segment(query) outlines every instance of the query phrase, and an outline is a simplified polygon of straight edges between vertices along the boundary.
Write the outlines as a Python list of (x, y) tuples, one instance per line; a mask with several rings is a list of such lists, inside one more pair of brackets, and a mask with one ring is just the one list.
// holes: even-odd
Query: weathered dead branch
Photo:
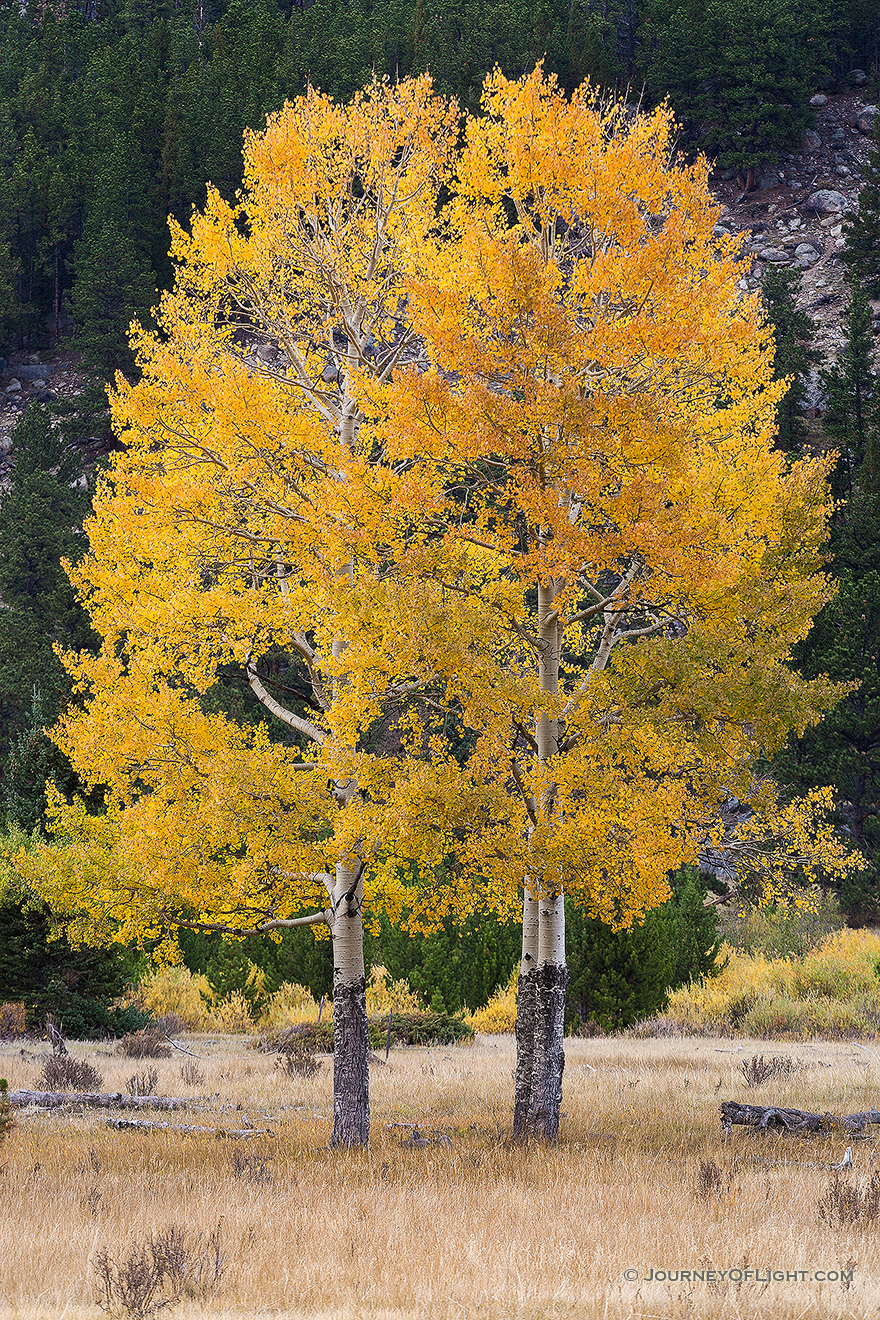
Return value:
[(19, 1107), (33, 1105), (43, 1108), (58, 1108), (66, 1106), (75, 1106), (91, 1108), (100, 1108), (176, 1110), (205, 1102), (199, 1097), (134, 1096), (123, 1093), (77, 1092), (54, 1092), (19, 1090), (8, 1093), (9, 1104)]
[(821, 1114), (774, 1106), (763, 1107), (725, 1100), (720, 1107), (721, 1121), (725, 1131), (729, 1131), (732, 1125), (742, 1125), (765, 1131), (786, 1131), (805, 1136), (845, 1132), (851, 1134), (861, 1133), (868, 1124), (880, 1124), (880, 1112), (872, 1107), (871, 1111), (843, 1116), (836, 1116), (829, 1113)]
[(183, 1135), (206, 1135), (221, 1139), (246, 1139), (251, 1137), (275, 1135), (273, 1129), (224, 1129), (201, 1125), (187, 1125), (120, 1117), (107, 1119), (105, 1124), (117, 1130), (147, 1132), (170, 1132)]

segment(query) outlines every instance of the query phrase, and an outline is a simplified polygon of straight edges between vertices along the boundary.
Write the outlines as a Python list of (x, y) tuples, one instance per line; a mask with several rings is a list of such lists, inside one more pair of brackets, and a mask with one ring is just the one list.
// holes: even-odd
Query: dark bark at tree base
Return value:
[(528, 1120), (528, 1136), (549, 1142), (557, 1139), (561, 1107), (563, 1070), (565, 1061), (563, 1048), (565, 1003), (569, 969), (563, 964), (544, 964), (536, 970), (534, 1060)]
[(724, 1100), (720, 1107), (722, 1125), (727, 1130), (733, 1125), (743, 1125), (766, 1131), (786, 1131), (808, 1136), (817, 1134), (852, 1133), (861, 1132), (867, 1124), (880, 1124), (880, 1111), (873, 1109), (867, 1112), (843, 1116), (834, 1116), (829, 1113), (821, 1114), (774, 1106), (764, 1107)]
[(334, 1121), (331, 1146), (361, 1147), (367, 1145), (369, 1134), (369, 1090), (368, 1067), (369, 1045), (365, 994), (366, 980), (363, 976), (351, 985), (336, 984), (334, 988)]
[(514, 1108), (512, 1132), (515, 1140), (527, 1139), (528, 1131), (528, 1122), (534, 1061), (536, 989), (536, 970), (532, 969), (529, 973), (519, 975), (518, 988), (516, 1029), (516, 1060)]
[(566, 989), (568, 981), (568, 967), (557, 964), (546, 964), (520, 977), (516, 1027), (517, 1051), (513, 1135), (516, 1140), (556, 1141), (558, 1135), (564, 1064), (563, 1035)]

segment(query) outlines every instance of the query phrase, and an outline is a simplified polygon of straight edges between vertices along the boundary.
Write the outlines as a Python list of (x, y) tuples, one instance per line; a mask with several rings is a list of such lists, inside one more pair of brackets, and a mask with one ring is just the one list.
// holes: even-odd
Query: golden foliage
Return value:
[(685, 1030), (735, 1029), (754, 1036), (787, 1036), (875, 1034), (880, 1026), (880, 983), (876, 970), (880, 949), (880, 936), (871, 931), (846, 929), (831, 934), (802, 958), (767, 958), (760, 954), (746, 955), (725, 946), (727, 965), (719, 976), (671, 993), (667, 1014)]
[(485, 1034), (498, 1034), (514, 1032), (516, 1025), (519, 972), (517, 968), (506, 986), (499, 987), (490, 998), (486, 1005), (467, 1016), (466, 1020), (473, 1030)]
[[(365, 867), (364, 902), (428, 930), (447, 912), (513, 911), (525, 880), (534, 891), (560, 889), (613, 925), (624, 925), (667, 897), (666, 874), (716, 837), (719, 802), (733, 793), (758, 809), (754, 832), (800, 827), (756, 781), (755, 765), (837, 698), (839, 687), (801, 680), (785, 662), (828, 594), (819, 556), (827, 504), (824, 460), (789, 461), (773, 448), (773, 416), (784, 382), (772, 381), (772, 341), (757, 299), (741, 296), (734, 241), (716, 238), (705, 162), (676, 162), (668, 111), (634, 116), (583, 88), (567, 99), (541, 69), (514, 83), (494, 73), (459, 142), (457, 109), (433, 94), (428, 78), (372, 86), (345, 107), (311, 89), (246, 138), (244, 191), (233, 206), (212, 191), (188, 233), (173, 229), (176, 283), (159, 308), (159, 333), (135, 332), (141, 379), (118, 382), (110, 403), (122, 447), (98, 492), (88, 555), (72, 573), (103, 642), (99, 657), (65, 657), (84, 704), (65, 716), (57, 740), (87, 782), (107, 786), (107, 816), (52, 798), (55, 841), (21, 867), (54, 903), (81, 914), (76, 931), (89, 939), (157, 937), (181, 919), (257, 928), (322, 904), (336, 864)], [(263, 705), (289, 727), (286, 743), (211, 711), (213, 685), (227, 672), (245, 673)], [(835, 840), (798, 837), (799, 858), (837, 865)], [(281, 702), (272, 666), (281, 654), (305, 703)]]

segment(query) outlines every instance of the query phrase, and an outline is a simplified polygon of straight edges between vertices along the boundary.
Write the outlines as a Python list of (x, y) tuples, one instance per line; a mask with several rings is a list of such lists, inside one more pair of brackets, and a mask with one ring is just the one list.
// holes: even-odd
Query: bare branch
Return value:
[(324, 922), (332, 927), (333, 915), (330, 909), (295, 918), (277, 918), (269, 919), (251, 928), (243, 928), (224, 923), (199, 922), (176, 918), (170, 920), (169, 924), (186, 929), (215, 932), (246, 937), (260, 936), (270, 930), (292, 928)]
[(326, 741), (326, 735), (318, 726), (288, 710), (273, 698), (260, 679), (250, 656), (244, 663), (250, 687), (263, 706), (288, 726), (305, 735), (321, 745)]

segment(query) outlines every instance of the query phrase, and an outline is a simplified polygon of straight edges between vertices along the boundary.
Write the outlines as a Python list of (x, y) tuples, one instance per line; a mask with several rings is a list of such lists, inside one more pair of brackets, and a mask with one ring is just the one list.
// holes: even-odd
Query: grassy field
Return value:
[[(373, 1140), (368, 1152), (330, 1152), (331, 1079), (328, 1061), (314, 1079), (288, 1079), (241, 1038), (187, 1038), (202, 1059), (205, 1084), (186, 1088), (179, 1075), (182, 1056), (157, 1062), (160, 1094), (202, 1094), (202, 1107), (153, 1117), (181, 1123), (261, 1126), (269, 1114), (276, 1136), (235, 1142), (170, 1133), (123, 1133), (108, 1128), (105, 1112), (24, 1112), (0, 1152), (0, 1313), (25, 1320), (96, 1318), (95, 1262), (102, 1249), (117, 1263), (135, 1243), (175, 1225), (206, 1236), (219, 1226), (226, 1270), (210, 1298), (187, 1300), (165, 1313), (180, 1317), (306, 1316), (377, 1320), (535, 1320), (539, 1317), (785, 1317), (812, 1320), (880, 1315), (880, 1217), (841, 1225), (825, 1199), (836, 1177), (826, 1166), (843, 1156), (847, 1140), (756, 1137), (740, 1128), (724, 1139), (717, 1115), (724, 1098), (847, 1114), (880, 1103), (880, 1044), (864, 1050), (843, 1041), (768, 1045), (724, 1038), (569, 1040), (562, 1135), (557, 1149), (517, 1149), (507, 1142), (514, 1056), (511, 1037), (480, 1038), (471, 1047), (393, 1050), (388, 1065), (371, 1067)], [(109, 1046), (76, 1045), (73, 1051), (101, 1069), (107, 1089), (121, 1089), (141, 1064), (115, 1056)], [(740, 1062), (762, 1052), (798, 1060), (796, 1072), (748, 1089)], [(14, 1044), (0, 1047), (0, 1071), (15, 1089), (34, 1085), (40, 1061)], [(848, 1185), (865, 1193), (874, 1167), (874, 1141), (854, 1142)], [(449, 1140), (419, 1148), (404, 1145), (405, 1122)], [(734, 1279), (657, 1279), (657, 1273), (734, 1270)], [(815, 1279), (841, 1269), (853, 1271), (852, 1281)], [(766, 1279), (767, 1272), (807, 1272), (804, 1278)]]

